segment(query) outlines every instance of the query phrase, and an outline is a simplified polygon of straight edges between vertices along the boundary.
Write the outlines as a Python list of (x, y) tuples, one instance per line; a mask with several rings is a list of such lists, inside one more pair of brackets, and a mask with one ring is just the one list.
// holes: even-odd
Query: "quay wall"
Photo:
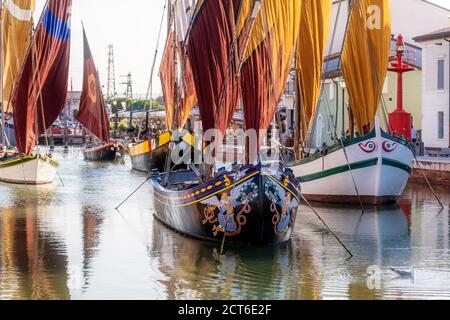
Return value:
[[(450, 186), (450, 160), (443, 161), (429, 160), (419, 160), (419, 164), (414, 160), (413, 167), (413, 173), (409, 181), (416, 182), (425, 182), (423, 174), (427, 177), (432, 184), (439, 185)], [(420, 167), (421, 167), (424, 173), (421, 172)]]

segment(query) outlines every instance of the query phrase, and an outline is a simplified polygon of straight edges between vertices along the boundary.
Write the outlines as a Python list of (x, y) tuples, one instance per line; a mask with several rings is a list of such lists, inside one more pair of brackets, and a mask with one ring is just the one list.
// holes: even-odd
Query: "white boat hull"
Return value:
[(32, 156), (30, 157), (24, 157), (9, 161), (0, 162), (0, 181), (3, 182), (16, 184), (35, 185), (53, 184), (57, 171), (58, 163), (46, 156)]
[(314, 155), (304, 160), (289, 164), (295, 175), (300, 180), (303, 194), (309, 201), (336, 202), (357, 202), (361, 199), (364, 204), (380, 204), (394, 202), (403, 194), (412, 171), (412, 165), (414, 157), (412, 147), (406, 140), (388, 135), (382, 131), (377, 120), (377, 125), (374, 131), (367, 136), (358, 138), (345, 142), (345, 152), (341, 145), (331, 148), (327, 153)]

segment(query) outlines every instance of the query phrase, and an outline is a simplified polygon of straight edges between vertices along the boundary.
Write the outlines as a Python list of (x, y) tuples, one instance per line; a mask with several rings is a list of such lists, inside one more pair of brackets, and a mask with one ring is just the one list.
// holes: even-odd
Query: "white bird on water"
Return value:
[(410, 271), (408, 270), (402, 270), (390, 267), (390, 270), (398, 275), (403, 278), (409, 278), (414, 280), (416, 277), (416, 267), (413, 265)]

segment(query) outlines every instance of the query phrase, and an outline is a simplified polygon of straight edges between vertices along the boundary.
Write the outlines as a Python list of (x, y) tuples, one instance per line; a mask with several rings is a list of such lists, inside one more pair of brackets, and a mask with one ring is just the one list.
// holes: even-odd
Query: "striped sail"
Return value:
[(43, 12), (42, 17), (25, 59), (24, 65), (16, 82), (12, 99), (14, 110), (15, 136), (19, 152), (26, 155), (30, 155), (40, 135), (44, 133), (54, 122), (65, 107), (67, 92), (70, 55), (70, 45), (71, 33), (70, 24), (72, 0), (49, 0)]

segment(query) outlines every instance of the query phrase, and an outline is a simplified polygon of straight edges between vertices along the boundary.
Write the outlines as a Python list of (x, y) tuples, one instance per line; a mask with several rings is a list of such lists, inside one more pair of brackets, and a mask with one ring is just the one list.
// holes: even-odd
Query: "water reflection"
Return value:
[(296, 276), (293, 271), (299, 267), (292, 242), (278, 246), (260, 247), (228, 247), (224, 256), (219, 257), (217, 244), (207, 243), (185, 238), (165, 228), (158, 223), (154, 223), (151, 243), (150, 256), (159, 260), (159, 269), (166, 278), (161, 282), (166, 286), (168, 298), (173, 299), (287, 299), (295, 298), (297, 289), (291, 283), (297, 283)]
[(3, 209), (0, 218), (1, 251), (0, 270), (0, 299), (66, 299), (70, 298), (69, 291), (67, 287), (67, 265), (65, 253), (61, 252), (62, 245), (53, 235), (41, 230), (38, 211), (37, 207), (29, 206), (22, 209)]
[(85, 206), (82, 208), (83, 226), (83, 290), (87, 290), (90, 284), (89, 281), (92, 274), (92, 262), (95, 257), (97, 253), (97, 249), (100, 242), (100, 236), (101, 230), (104, 220), (104, 213), (102, 209), (98, 207), (94, 206)]
[[(146, 185), (123, 206), (119, 215), (113, 208), (144, 180), (146, 176), (131, 171), (129, 160), (126, 165), (85, 163), (81, 157), (60, 154), (62, 184), (57, 181), (53, 186), (15, 186), (0, 184), (0, 299), (308, 299), (373, 299), (450, 298), (450, 221), (449, 214), (450, 194), (446, 188), (435, 188), (447, 208), (443, 213), (428, 186), (410, 185), (398, 205), (378, 208), (368, 206), (363, 215), (359, 207), (314, 205), (317, 211), (355, 255), (351, 261), (347, 261), (347, 254), (308, 207), (303, 207), (291, 242), (279, 246), (234, 248), (226, 243), (224, 257), (218, 257), (219, 245), (189, 239), (172, 232), (153, 220), (150, 196), (152, 186)], [(410, 268), (412, 264), (417, 266), (416, 283), (396, 277), (387, 267)], [(367, 285), (369, 266), (377, 266), (380, 271), (380, 286), (372, 291)]]

